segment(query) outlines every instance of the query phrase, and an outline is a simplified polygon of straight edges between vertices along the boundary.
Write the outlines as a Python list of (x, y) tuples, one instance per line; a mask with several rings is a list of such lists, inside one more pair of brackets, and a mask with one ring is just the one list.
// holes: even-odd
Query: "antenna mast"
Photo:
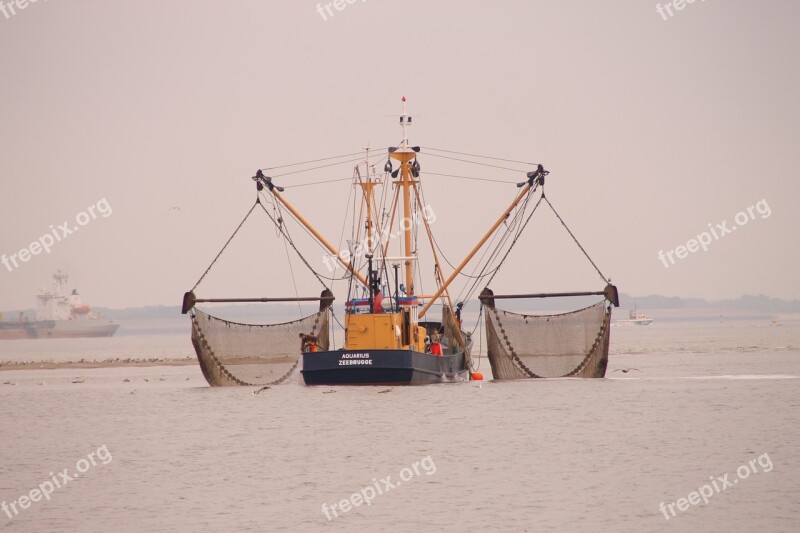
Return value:
[(401, 186), (403, 190), (403, 211), (404, 217), (401, 223), (404, 236), (404, 261), (406, 284), (406, 293), (409, 297), (414, 294), (414, 262), (410, 259), (414, 253), (412, 241), (411, 220), (411, 190), (418, 182), (413, 180), (411, 162), (416, 156), (416, 151), (408, 146), (408, 128), (412, 123), (412, 117), (406, 113), (406, 96), (402, 96), (403, 113), (400, 117), (400, 123), (403, 134), (402, 141), (397, 149), (390, 152), (389, 156), (400, 162), (400, 181), (394, 184)]

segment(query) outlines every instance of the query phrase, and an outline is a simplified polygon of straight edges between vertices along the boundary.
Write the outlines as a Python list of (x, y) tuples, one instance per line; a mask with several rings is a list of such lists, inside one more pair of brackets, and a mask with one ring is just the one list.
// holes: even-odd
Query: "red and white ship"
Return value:
[(37, 294), (37, 312), (35, 321), (28, 320), (22, 313), (16, 321), (0, 321), (0, 339), (49, 338), (68, 338), (111, 337), (120, 326), (109, 320), (103, 319), (92, 313), (89, 305), (83, 303), (75, 288), (67, 294), (66, 284), (69, 276), (59, 271), (53, 277), (52, 289), (42, 289)]

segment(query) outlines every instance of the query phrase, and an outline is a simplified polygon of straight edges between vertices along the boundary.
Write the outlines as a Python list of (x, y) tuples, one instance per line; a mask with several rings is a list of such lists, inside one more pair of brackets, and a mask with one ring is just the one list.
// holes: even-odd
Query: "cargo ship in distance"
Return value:
[(66, 286), (69, 276), (59, 271), (53, 275), (52, 289), (41, 289), (37, 294), (37, 303), (36, 320), (31, 321), (21, 313), (16, 321), (5, 321), (0, 314), (0, 340), (17, 339), (110, 337), (118, 330), (119, 324), (99, 317), (91, 311), (89, 305), (83, 303), (76, 289), (68, 293)]

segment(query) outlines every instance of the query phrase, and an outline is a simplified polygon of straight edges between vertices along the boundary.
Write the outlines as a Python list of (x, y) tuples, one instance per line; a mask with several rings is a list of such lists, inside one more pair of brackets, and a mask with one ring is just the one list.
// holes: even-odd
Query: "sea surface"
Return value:
[[(656, 322), (648, 326), (613, 326), (608, 378), (599, 380), (563, 379), (492, 383), (487, 360), (479, 360), (487, 381), (417, 387), (304, 387), (301, 379), (254, 394), (253, 387), (209, 388), (196, 365), (174, 366), (0, 370), (0, 500), (10, 511), (0, 510), (0, 532), (100, 531), (104, 532), (285, 531), (800, 531), (800, 322), (771, 323), (766, 320)], [(106, 339), (0, 341), (0, 361), (30, 362), (123, 359), (180, 359), (193, 355), (187, 322), (124, 323), (117, 336)]]

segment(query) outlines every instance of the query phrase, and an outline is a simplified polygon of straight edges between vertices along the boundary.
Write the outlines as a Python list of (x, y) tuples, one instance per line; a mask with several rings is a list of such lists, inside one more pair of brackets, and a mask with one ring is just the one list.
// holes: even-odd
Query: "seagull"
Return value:
[(124, 381), (123, 382), (127, 383), (130, 382), (130, 379), (126, 378), (122, 380)]
[(77, 377), (71, 382), (75, 384), (80, 384), (85, 382), (83, 378), (79, 377)]
[(254, 395), (256, 395), (265, 390), (267, 390), (271, 388), (270, 386), (265, 386), (251, 393)]
[(628, 373), (630, 371), (640, 371), (639, 369), (635, 368), (627, 368), (625, 369), (616, 369), (611, 373), (615, 372), (620, 371), (624, 373)]
[(181, 211), (180, 207), (176, 206), (173, 206), (169, 208), (169, 211)]

